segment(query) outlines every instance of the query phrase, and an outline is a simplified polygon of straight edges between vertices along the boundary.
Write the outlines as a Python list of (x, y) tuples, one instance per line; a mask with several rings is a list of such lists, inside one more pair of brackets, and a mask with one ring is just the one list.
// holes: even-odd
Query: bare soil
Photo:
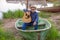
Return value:
[(51, 14), (53, 15), (49, 18), (56, 24), (57, 29), (60, 31), (60, 13), (54, 13), (56, 14)]
[(20, 36), (19, 32), (15, 27), (15, 23), (17, 19), (4, 19), (3, 21), (4, 25), (3, 23), (3, 29), (4, 27), (5, 31), (10, 31), (10, 32), (14, 34), (12, 35), (14, 35), (16, 40), (19, 39), (19, 40), (22, 39), (21, 34)]

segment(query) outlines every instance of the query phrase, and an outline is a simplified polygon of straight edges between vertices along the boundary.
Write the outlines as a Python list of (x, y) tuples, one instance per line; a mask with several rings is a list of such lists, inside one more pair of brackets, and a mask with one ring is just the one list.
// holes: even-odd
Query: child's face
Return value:
[(35, 12), (36, 8), (31, 8), (31, 11), (34, 12)]

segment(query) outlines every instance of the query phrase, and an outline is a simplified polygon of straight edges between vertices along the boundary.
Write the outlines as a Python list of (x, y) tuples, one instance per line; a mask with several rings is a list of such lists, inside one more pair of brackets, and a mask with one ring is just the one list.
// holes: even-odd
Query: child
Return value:
[(35, 27), (34, 30), (37, 30), (38, 28), (38, 13), (36, 11), (36, 7), (32, 6), (31, 6), (30, 10), (31, 8), (30, 12), (32, 13), (30, 13), (31, 19), (32, 21), (29, 23), (23, 23), (22, 28), (22, 30), (25, 30), (27, 26), (34, 26)]

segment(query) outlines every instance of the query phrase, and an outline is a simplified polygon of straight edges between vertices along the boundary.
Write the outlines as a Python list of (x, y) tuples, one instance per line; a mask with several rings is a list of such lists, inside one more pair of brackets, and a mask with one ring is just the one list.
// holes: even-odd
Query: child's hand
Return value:
[(36, 22), (34, 22), (33, 25), (36, 25)]

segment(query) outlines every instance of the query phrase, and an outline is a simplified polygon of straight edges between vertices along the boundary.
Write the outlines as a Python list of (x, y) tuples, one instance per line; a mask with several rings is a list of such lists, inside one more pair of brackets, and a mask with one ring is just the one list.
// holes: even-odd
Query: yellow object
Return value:
[(31, 19), (30, 12), (25, 12), (23, 17), (22, 20), (24, 23), (30, 23), (31, 21)]

